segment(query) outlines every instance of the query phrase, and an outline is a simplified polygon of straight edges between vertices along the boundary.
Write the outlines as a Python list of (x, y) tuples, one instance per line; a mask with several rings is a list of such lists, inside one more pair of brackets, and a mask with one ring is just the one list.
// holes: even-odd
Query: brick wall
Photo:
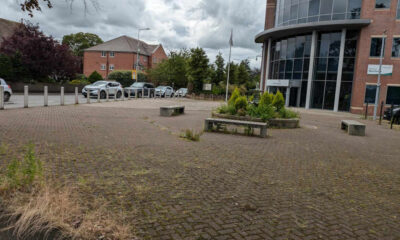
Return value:
[[(366, 83), (372, 83), (376, 84), (377, 80), (377, 76), (367, 75), (368, 64), (379, 64), (379, 58), (369, 58), (370, 52), (371, 36), (376, 35), (376, 36), (383, 35), (383, 31), (387, 29), (386, 37), (385, 56), (383, 62), (386, 65), (393, 65), (394, 68), (392, 76), (382, 76), (380, 81), (382, 81), (380, 102), (382, 101), (386, 101), (387, 85), (390, 84), (400, 84), (400, 59), (391, 58), (391, 54), (393, 41), (393, 35), (400, 35), (400, 21), (396, 19), (396, 11), (398, 0), (391, 0), (391, 9), (375, 9), (375, 1), (363, 1), (362, 12), (361, 18), (371, 19), (372, 23), (367, 27), (362, 29), (360, 33), (360, 39), (358, 46), (354, 83), (352, 97), (351, 112), (356, 113), (362, 113), (365, 109), (364, 99), (365, 95)], [(369, 112), (372, 114), (373, 105), (370, 105), (371, 110)]]
[[(150, 59), (149, 64), (150, 62), (150, 67), (152, 68), (154, 67), (163, 60), (168, 58), (168, 57), (165, 52), (164, 48), (160, 45), (153, 54)], [(153, 60), (156, 60), (156, 62), (153, 62)]]

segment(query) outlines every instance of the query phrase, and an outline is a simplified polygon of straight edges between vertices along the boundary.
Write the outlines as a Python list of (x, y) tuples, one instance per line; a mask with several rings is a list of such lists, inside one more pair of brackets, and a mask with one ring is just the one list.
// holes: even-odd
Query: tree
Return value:
[(97, 34), (79, 32), (79, 33), (74, 34), (66, 35), (63, 37), (62, 44), (68, 45), (72, 51), (73, 51), (76, 56), (83, 57), (83, 50), (99, 44), (103, 43), (103, 41)]
[(88, 81), (91, 83), (93, 83), (97, 81), (103, 80), (102, 74), (101, 76), (97, 71), (93, 71), (95, 72), (92, 72), (88, 78)]
[[(41, 11), (42, 9), (42, 7), (41, 7), (43, 4), (47, 6), (48, 8), (52, 8), (53, 7), (52, 2), (52, 0), (42, 0), (43, 3), (40, 3), (40, 0), (25, 0), (24, 2), (20, 4), (21, 10), (25, 12), (28, 12), (29, 16), (33, 17), (33, 12), (34, 10)], [(100, 8), (99, 7), (97, 0), (82, 0), (84, 4), (85, 12), (86, 12), (90, 1), (90, 5), (91, 5), (96, 9)], [(74, 2), (74, 0), (65, 0), (70, 5), (71, 9)]]
[(250, 80), (250, 69), (248, 60), (244, 60), (243, 62), (242, 60), (238, 67), (238, 80), (237, 78), (238, 82), (237, 83), (241, 85), (241, 84), (245, 84), (249, 82)]
[(39, 29), (38, 25), (33, 25), (28, 22), (26, 24), (22, 23), (9, 38), (5, 38), (0, 48), (0, 53), (6, 55), (12, 59), (17, 63), (19, 62), (28, 73), (30, 77), (39, 80), (44, 80), (50, 77), (57, 81), (73, 78), (79, 70), (80, 60), (75, 56), (73, 54), (66, 45), (60, 45), (53, 37), (49, 37), (43, 34)]
[(222, 82), (226, 81), (225, 70), (224, 65), (225, 67), (224, 59), (221, 53), (220, 53), (216, 56), (215, 65), (215, 74), (213, 79), (213, 83), (217, 85), (221, 82)]
[(191, 54), (188, 63), (188, 74), (187, 72), (189, 82), (192, 84), (193, 88), (193, 92), (198, 93), (202, 91), (203, 85), (203, 81), (208, 78), (209, 71), (208, 70), (209, 64), (208, 66), (209, 60), (205, 52), (202, 48), (194, 48), (190, 50)]
[[(239, 85), (238, 74), (238, 65), (233, 62), (232, 61), (230, 65), (229, 78), (229, 83), (231, 84), (235, 84)], [(228, 65), (227, 63), (226, 69), (228, 69)], [(228, 72), (228, 70), (225, 71)]]

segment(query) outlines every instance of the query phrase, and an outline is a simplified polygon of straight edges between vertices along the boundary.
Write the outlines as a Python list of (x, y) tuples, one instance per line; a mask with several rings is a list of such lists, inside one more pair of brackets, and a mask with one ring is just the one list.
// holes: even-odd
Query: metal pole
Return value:
[(0, 84), (0, 110), (4, 110), (4, 86), (1, 86)]
[[(373, 120), (376, 121), (377, 119), (377, 111), (380, 98), (381, 77), (382, 67), (384, 53), (385, 43), (385, 36), (382, 37), (382, 42), (380, 58), (379, 70), (377, 83), (376, 96), (375, 100), (374, 113)], [(386, 34), (386, 30), (385, 29), (384, 34)]]
[(379, 120), (379, 124), (380, 126), (382, 122), (382, 118), (384, 103), (384, 101), (381, 102), (380, 116)]
[(229, 56), (228, 65), (227, 83), (226, 86), (226, 94), (225, 101), (228, 102), (229, 87), (230, 73), (231, 57), (231, 50), (232, 46), (230, 46)]
[(139, 66), (140, 50), (140, 33), (141, 29), (139, 29), (138, 32), (138, 44), (137, 49), (138, 47), (137, 53), (136, 66), (135, 70), (136, 68), (136, 82), (138, 82), (138, 70)]
[(78, 91), (78, 87), (75, 87), (75, 104), (79, 104)]
[(28, 102), (28, 94), (29, 90), (28, 86), (24, 86), (24, 108), (28, 108), (29, 103)]
[(61, 90), (60, 103), (61, 106), (64, 106), (64, 87), (61, 87)]
[(47, 107), (48, 105), (48, 86), (45, 86), (44, 89), (44, 106)]

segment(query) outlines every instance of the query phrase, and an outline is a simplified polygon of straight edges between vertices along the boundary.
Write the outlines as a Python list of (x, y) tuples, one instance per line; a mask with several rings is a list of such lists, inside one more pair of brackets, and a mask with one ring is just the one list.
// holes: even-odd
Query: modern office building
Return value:
[(274, 92), (280, 90), (285, 96), (287, 105), (300, 107), (359, 113), (365, 111), (367, 101), (372, 110), (375, 102), (380, 60), (382, 46), (384, 45), (379, 104), (383, 101), (386, 107), (392, 104), (400, 104), (400, 0), (267, 0), (265, 30), (256, 36), (255, 41), (263, 44), (263, 55), (261, 84), (262, 90)]

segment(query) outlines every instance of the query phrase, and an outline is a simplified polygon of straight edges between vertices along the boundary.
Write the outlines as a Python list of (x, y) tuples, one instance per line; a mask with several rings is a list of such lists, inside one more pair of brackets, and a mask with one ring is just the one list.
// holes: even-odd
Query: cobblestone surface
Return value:
[(269, 137), (265, 139), (234, 135), (203, 133), (200, 142), (189, 142), (178, 137), (184, 129), (202, 130), (204, 118), (210, 115), (210, 109), (221, 104), (217, 103), (179, 100), (179, 104), (187, 105), (187, 113), (183, 116), (168, 118), (159, 117), (158, 106), (173, 103), (160, 100), (135, 100), (131, 101), (74, 106), (22, 109), (0, 111), (0, 144), (9, 154), (1, 155), (6, 161), (19, 154), (22, 146), (30, 141), (36, 144), (38, 155), (45, 163), (46, 176), (61, 181), (72, 180), (79, 187), (89, 200), (103, 196), (116, 211), (123, 211), (139, 237), (146, 239), (400, 239), (400, 133), (364, 120), (357, 119), (367, 124), (367, 137), (352, 137), (339, 130), (340, 119), (358, 118), (349, 114), (335, 114), (319, 111), (302, 112), (301, 128), (293, 130), (268, 130)]

